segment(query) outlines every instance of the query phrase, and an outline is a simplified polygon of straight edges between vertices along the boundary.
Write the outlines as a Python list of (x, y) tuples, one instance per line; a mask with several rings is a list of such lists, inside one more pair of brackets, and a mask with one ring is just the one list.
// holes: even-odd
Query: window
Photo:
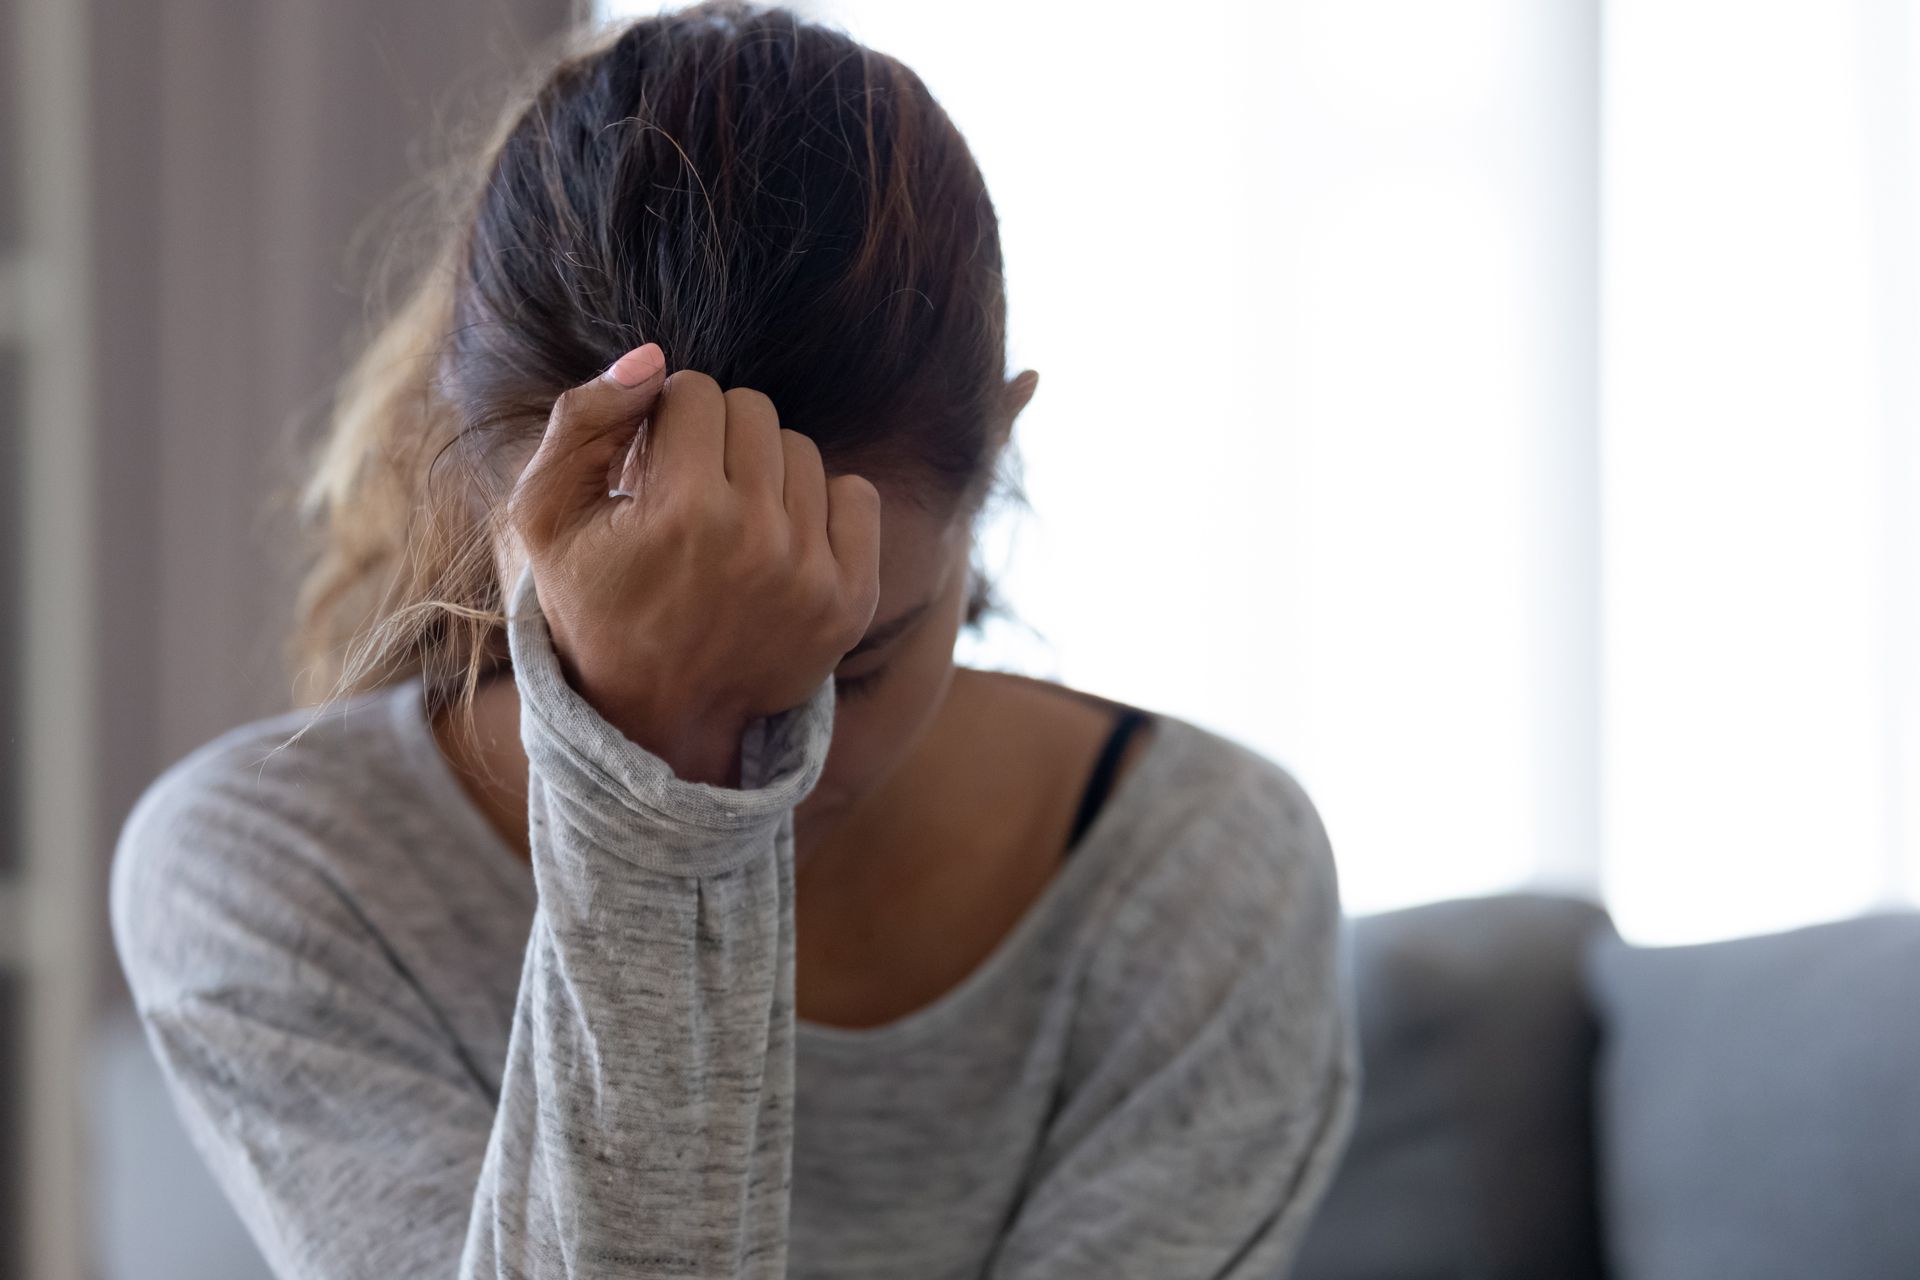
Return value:
[(1897, 6), (1740, 6), (1696, 0), (1546, 6), (1503, 0), (1432, 6), (1409, 0), (1200, 0), (1177, 7), (819, 0), (799, 7), (913, 66), (970, 139), (1000, 210), (1010, 281), (1011, 369), (1038, 368), (1042, 387), (1016, 431), (1036, 516), (1010, 518), (989, 536), (1011, 603), (1051, 644), (1004, 627), (959, 660), (1015, 667), (1186, 716), (1242, 740), (1292, 769), (1322, 810), (1355, 912), (1525, 886), (1600, 894), (1636, 942), (1681, 942), (1776, 928), (1920, 896), (1920, 456), (1913, 34)]

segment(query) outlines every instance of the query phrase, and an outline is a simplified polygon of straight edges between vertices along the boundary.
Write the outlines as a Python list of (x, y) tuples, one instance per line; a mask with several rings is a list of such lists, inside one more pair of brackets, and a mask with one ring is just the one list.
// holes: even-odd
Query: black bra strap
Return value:
[(1148, 713), (1129, 707), (1119, 715), (1096, 763), (1084, 792), (1068, 843), (1069, 852), (1077, 846), (1082, 836), (1093, 821), (1107, 797), (1119, 759), (1131, 734), (1150, 719)]

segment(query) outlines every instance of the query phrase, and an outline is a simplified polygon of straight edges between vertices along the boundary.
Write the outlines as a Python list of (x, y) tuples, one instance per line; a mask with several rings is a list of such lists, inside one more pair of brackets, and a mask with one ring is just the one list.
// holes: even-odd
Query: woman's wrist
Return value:
[(610, 693), (588, 678), (575, 675), (569, 680), (578, 694), (625, 737), (666, 762), (678, 778), (733, 789), (739, 788), (742, 740), (750, 717), (708, 709), (656, 703), (629, 693)]
[(727, 728), (715, 729), (712, 723), (695, 726), (676, 734), (661, 734), (653, 723), (635, 728), (616, 725), (626, 737), (666, 761), (676, 776), (684, 780), (737, 790), (740, 784), (741, 750), (745, 722)]

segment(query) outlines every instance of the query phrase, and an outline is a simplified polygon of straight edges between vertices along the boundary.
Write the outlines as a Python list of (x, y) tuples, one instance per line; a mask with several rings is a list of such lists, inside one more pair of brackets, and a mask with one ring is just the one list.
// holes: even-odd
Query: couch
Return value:
[[(1362, 1101), (1350, 1147), (1305, 1242), (1294, 1280), (1894, 1280), (1920, 1277), (1920, 913), (1887, 914), (1700, 946), (1643, 949), (1622, 941), (1599, 906), (1571, 898), (1516, 894), (1446, 902), (1355, 919), (1348, 939), (1363, 1058)], [(265, 1280), (259, 1256), (182, 1134), (137, 1025), (125, 1020), (104, 1028), (96, 1063), (96, 1244), (103, 1280)]]
[(1620, 939), (1602, 908), (1574, 898), (1519, 894), (1446, 902), (1356, 919), (1349, 937), (1365, 1079), (1353, 1140), (1297, 1260), (1294, 1280), (1413, 1280), (1430, 1277), (1547, 1280), (1893, 1280), (1920, 1277), (1920, 912), (1890, 912), (1760, 936), (1689, 946), (1640, 948)]

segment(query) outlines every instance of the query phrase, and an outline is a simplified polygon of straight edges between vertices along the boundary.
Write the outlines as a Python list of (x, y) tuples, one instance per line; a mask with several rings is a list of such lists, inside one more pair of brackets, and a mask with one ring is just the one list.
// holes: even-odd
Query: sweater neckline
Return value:
[(889, 1049), (955, 1021), (967, 1008), (981, 1001), (1008, 971), (1013, 970), (1051, 928), (1066, 925), (1062, 916), (1073, 901), (1089, 899), (1110, 869), (1103, 865), (1125, 845), (1124, 833), (1143, 819), (1159, 789), (1159, 775), (1170, 767), (1190, 726), (1178, 716), (1159, 711), (1149, 712), (1153, 733), (1130, 769), (1118, 779), (1070, 855), (986, 956), (955, 984), (922, 1006), (888, 1021), (868, 1027), (852, 1028), (795, 1018), (798, 1041), (823, 1048), (861, 1049), (884, 1047)]
[[(1141, 819), (1190, 726), (1177, 715), (1150, 710), (1151, 737), (1131, 768), (1119, 778), (1072, 850), (1011, 927), (964, 977), (928, 1002), (900, 1016), (869, 1027), (844, 1027), (795, 1017), (796, 1043), (831, 1050), (890, 1049), (953, 1021), (1029, 952), (1069, 901), (1085, 896), (1102, 872), (1094, 869), (1124, 842), (1122, 834)], [(418, 674), (396, 685), (389, 700), (393, 727), (417, 779), (453, 822), (466, 830), (490, 876), (530, 914), (538, 904), (532, 869), (493, 827), (469, 795), (440, 748), (427, 719), (422, 680)]]

